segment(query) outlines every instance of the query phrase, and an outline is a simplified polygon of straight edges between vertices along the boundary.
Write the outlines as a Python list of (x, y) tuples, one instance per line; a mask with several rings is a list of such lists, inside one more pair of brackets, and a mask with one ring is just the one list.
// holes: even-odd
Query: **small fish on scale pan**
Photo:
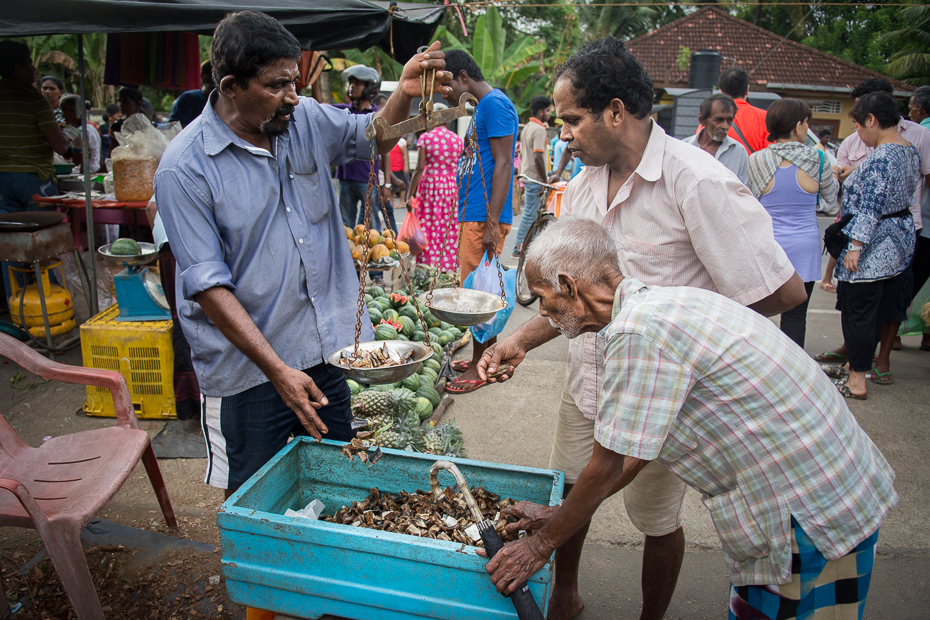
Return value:
[(397, 366), (408, 363), (413, 357), (414, 351), (412, 350), (402, 355), (389, 349), (385, 343), (380, 349), (362, 350), (352, 352), (344, 351), (339, 361), (339, 364), (353, 368), (379, 368)]
[[(376, 488), (371, 489), (368, 497), (362, 502), (353, 501), (351, 506), (342, 506), (335, 514), (320, 516), (321, 520), (334, 523), (461, 543), (468, 546), (484, 547), (482, 540), (473, 541), (464, 531), (476, 523), (462, 494), (455, 487), (443, 489), (443, 497), (436, 502), (431, 493), (418, 490), (414, 493), (401, 492), (397, 494), (382, 493)], [(509, 498), (503, 499), (481, 487), (475, 487), (471, 492), (484, 518), (495, 522), (494, 528), (505, 543), (524, 537), (525, 533), (511, 534), (504, 531), (509, 521), (500, 518), (500, 511), (516, 503)]]

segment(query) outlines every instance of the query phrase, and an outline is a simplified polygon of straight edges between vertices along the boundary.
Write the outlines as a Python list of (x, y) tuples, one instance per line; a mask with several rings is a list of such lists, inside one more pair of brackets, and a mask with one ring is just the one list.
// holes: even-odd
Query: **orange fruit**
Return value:
[(365, 232), (365, 226), (361, 224), (359, 224), (354, 228), (354, 232), (356, 235), (360, 235)]

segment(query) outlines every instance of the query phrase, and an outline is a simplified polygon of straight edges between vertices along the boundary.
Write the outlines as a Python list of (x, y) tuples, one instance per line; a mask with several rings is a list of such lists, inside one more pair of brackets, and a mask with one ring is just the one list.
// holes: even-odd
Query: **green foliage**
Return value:
[(876, 71), (885, 72), (885, 66), (894, 51), (894, 46), (883, 39), (882, 35), (898, 28), (900, 23), (898, 7), (822, 7), (813, 13), (814, 33), (802, 40), (804, 44)]
[(689, 66), (692, 53), (691, 49), (685, 46), (681, 46), (677, 54), (676, 61), (679, 71), (687, 71)]
[(886, 33), (880, 39), (881, 43), (893, 46), (895, 50), (885, 71), (915, 86), (930, 84), (930, 6), (924, 4), (902, 9), (898, 15), (898, 21), (902, 24), (900, 28)]
[(626, 40), (645, 33), (654, 28), (659, 14), (654, 8), (647, 6), (638, 6), (639, 0), (634, 1), (626, 0), (577, 0), (577, 5), (584, 41), (588, 42), (609, 36)]

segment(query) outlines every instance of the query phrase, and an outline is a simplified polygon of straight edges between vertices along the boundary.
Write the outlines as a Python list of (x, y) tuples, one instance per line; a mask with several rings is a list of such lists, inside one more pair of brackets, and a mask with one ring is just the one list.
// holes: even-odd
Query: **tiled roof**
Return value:
[(750, 72), (750, 91), (766, 90), (766, 83), (802, 84), (824, 87), (852, 88), (864, 79), (878, 77), (889, 79), (896, 90), (911, 91), (914, 87), (866, 68), (780, 36), (748, 22), (738, 19), (715, 7), (706, 7), (653, 31), (630, 40), (625, 44), (645, 67), (652, 77), (657, 87), (675, 87), (688, 86), (688, 71), (679, 71), (676, 60), (680, 47), (685, 46), (693, 52), (708, 49), (722, 53), (721, 70), (733, 66), (741, 66)]

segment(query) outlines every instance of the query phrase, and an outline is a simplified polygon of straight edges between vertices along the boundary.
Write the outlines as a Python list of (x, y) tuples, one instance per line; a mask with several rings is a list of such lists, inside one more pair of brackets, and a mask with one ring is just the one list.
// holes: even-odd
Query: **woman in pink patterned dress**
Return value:
[[(456, 168), (457, 160), (464, 147), (462, 139), (444, 126), (440, 126), (420, 136), (418, 143), (418, 160), (416, 169), (411, 180), (408, 196), (415, 196), (419, 199), (420, 205), (417, 215), (429, 242), (429, 248), (417, 256), (416, 262), (436, 267), (438, 257), (442, 253), (443, 239), (447, 234), (444, 253), (439, 266), (441, 271), (452, 272), (456, 267), (457, 237), (457, 206), (458, 198)], [(434, 109), (440, 109), (441, 104), (436, 104)]]

